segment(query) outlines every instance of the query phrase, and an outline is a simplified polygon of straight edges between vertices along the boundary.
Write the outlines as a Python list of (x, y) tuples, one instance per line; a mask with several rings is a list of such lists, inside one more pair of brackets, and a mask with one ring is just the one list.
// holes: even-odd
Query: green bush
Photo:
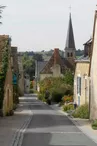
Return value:
[(52, 94), (52, 98), (50, 99), (54, 102), (58, 102), (57, 103), (61, 102), (63, 94), (58, 92), (59, 91), (53, 91)]
[(75, 110), (74, 109), (74, 105), (72, 104), (68, 105), (64, 105), (63, 107), (63, 111)]
[(38, 99), (41, 100), (42, 100), (43, 96), (42, 94), (38, 94)]
[(73, 117), (77, 118), (88, 119), (89, 117), (89, 109), (88, 104), (85, 104), (81, 106), (76, 109), (72, 115)]
[(30, 93), (34, 93), (33, 89), (30, 89)]
[(30, 81), (30, 89), (34, 88), (33, 87), (33, 81)]
[(92, 128), (95, 130), (97, 130), (97, 119), (93, 121), (92, 124)]
[(48, 77), (50, 78), (46, 78), (40, 82), (40, 93), (44, 95), (45, 95), (45, 91), (48, 90), (50, 93), (52, 99), (51, 100), (58, 103), (62, 101), (62, 97), (65, 95), (73, 95), (73, 86), (68, 84), (65, 84), (64, 80), (66, 80), (64, 78), (60, 77)]
[(46, 100), (43, 94), (38, 94), (38, 99), (44, 102), (46, 102)]

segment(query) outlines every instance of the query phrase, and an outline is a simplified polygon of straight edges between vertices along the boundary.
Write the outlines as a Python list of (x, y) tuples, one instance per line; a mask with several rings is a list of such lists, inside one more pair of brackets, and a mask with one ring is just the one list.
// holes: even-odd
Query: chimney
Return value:
[(59, 50), (60, 49), (56, 48), (54, 50), (54, 64), (59, 64), (59, 60), (60, 56), (59, 54)]

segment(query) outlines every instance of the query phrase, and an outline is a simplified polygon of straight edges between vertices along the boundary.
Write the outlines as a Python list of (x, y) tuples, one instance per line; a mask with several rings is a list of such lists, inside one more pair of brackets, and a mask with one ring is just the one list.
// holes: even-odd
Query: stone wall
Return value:
[(90, 119), (97, 119), (97, 12), (96, 10), (95, 17), (94, 27), (93, 38), (93, 50), (92, 54), (91, 67), (90, 73), (91, 81), (91, 97), (90, 104), (91, 102), (90, 115)]
[(6, 77), (5, 85), (4, 90), (5, 88), (4, 92), (5, 90), (4, 95), (4, 101), (3, 110), (5, 116), (6, 114), (7, 113), (13, 109), (13, 88), (12, 79), (12, 75), (11, 62), (10, 57), (9, 59), (9, 63), (7, 72)]
[(17, 74), (18, 77), (19, 68), (18, 67), (18, 60), (17, 47), (11, 47), (11, 51), (12, 59), (13, 68), (13, 72)]
[[(4, 93), (3, 108), (3, 113), (4, 115), (8, 114), (12, 109), (13, 111), (13, 92), (12, 77), (12, 70), (11, 66), (12, 68), (11, 63), (11, 40), (8, 35), (0, 35), (0, 66), (2, 63), (2, 59), (3, 55), (2, 55), (6, 46), (7, 50), (8, 48), (8, 66), (6, 74), (4, 89)], [(1, 72), (1, 68), (0, 70)]]
[(22, 56), (18, 56), (18, 60), (19, 72), (19, 79), (18, 83), (19, 89), (19, 93), (22, 97), (24, 94), (24, 74), (23, 67)]

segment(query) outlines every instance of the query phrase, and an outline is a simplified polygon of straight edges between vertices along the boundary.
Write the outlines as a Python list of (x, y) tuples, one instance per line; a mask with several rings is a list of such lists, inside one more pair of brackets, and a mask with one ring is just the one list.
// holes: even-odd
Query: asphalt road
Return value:
[(68, 118), (57, 111), (52, 109), (51, 107), (45, 104), (38, 100), (34, 97), (31, 98), (28, 103), (30, 107), (33, 112), (33, 117), (24, 135), (24, 140), (23, 138), (22, 146), (97, 146), (97, 144), (96, 144), (79, 130)]

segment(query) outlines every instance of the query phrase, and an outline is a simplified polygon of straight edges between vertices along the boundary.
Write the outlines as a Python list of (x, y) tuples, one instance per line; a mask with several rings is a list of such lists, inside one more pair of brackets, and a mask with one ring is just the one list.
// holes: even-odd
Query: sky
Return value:
[(12, 40), (12, 46), (16, 46), (18, 47), (18, 51), (38, 51), (54, 49), (55, 48), (59, 48), (60, 50), (64, 50), (65, 46), (69, 19), (70, 7), (71, 6), (72, 21), (73, 25), (74, 35), (75, 39), (76, 49), (83, 49), (83, 45), (86, 41), (92, 37), (94, 18), (94, 16), (96, 8), (97, 0), (0, 0), (0, 5), (4, 5), (7, 7), (3, 10), (3, 14), (1, 15), (4, 17), (0, 20), (4, 23), (0, 26), (0, 34), (6, 34), (11, 36)]

